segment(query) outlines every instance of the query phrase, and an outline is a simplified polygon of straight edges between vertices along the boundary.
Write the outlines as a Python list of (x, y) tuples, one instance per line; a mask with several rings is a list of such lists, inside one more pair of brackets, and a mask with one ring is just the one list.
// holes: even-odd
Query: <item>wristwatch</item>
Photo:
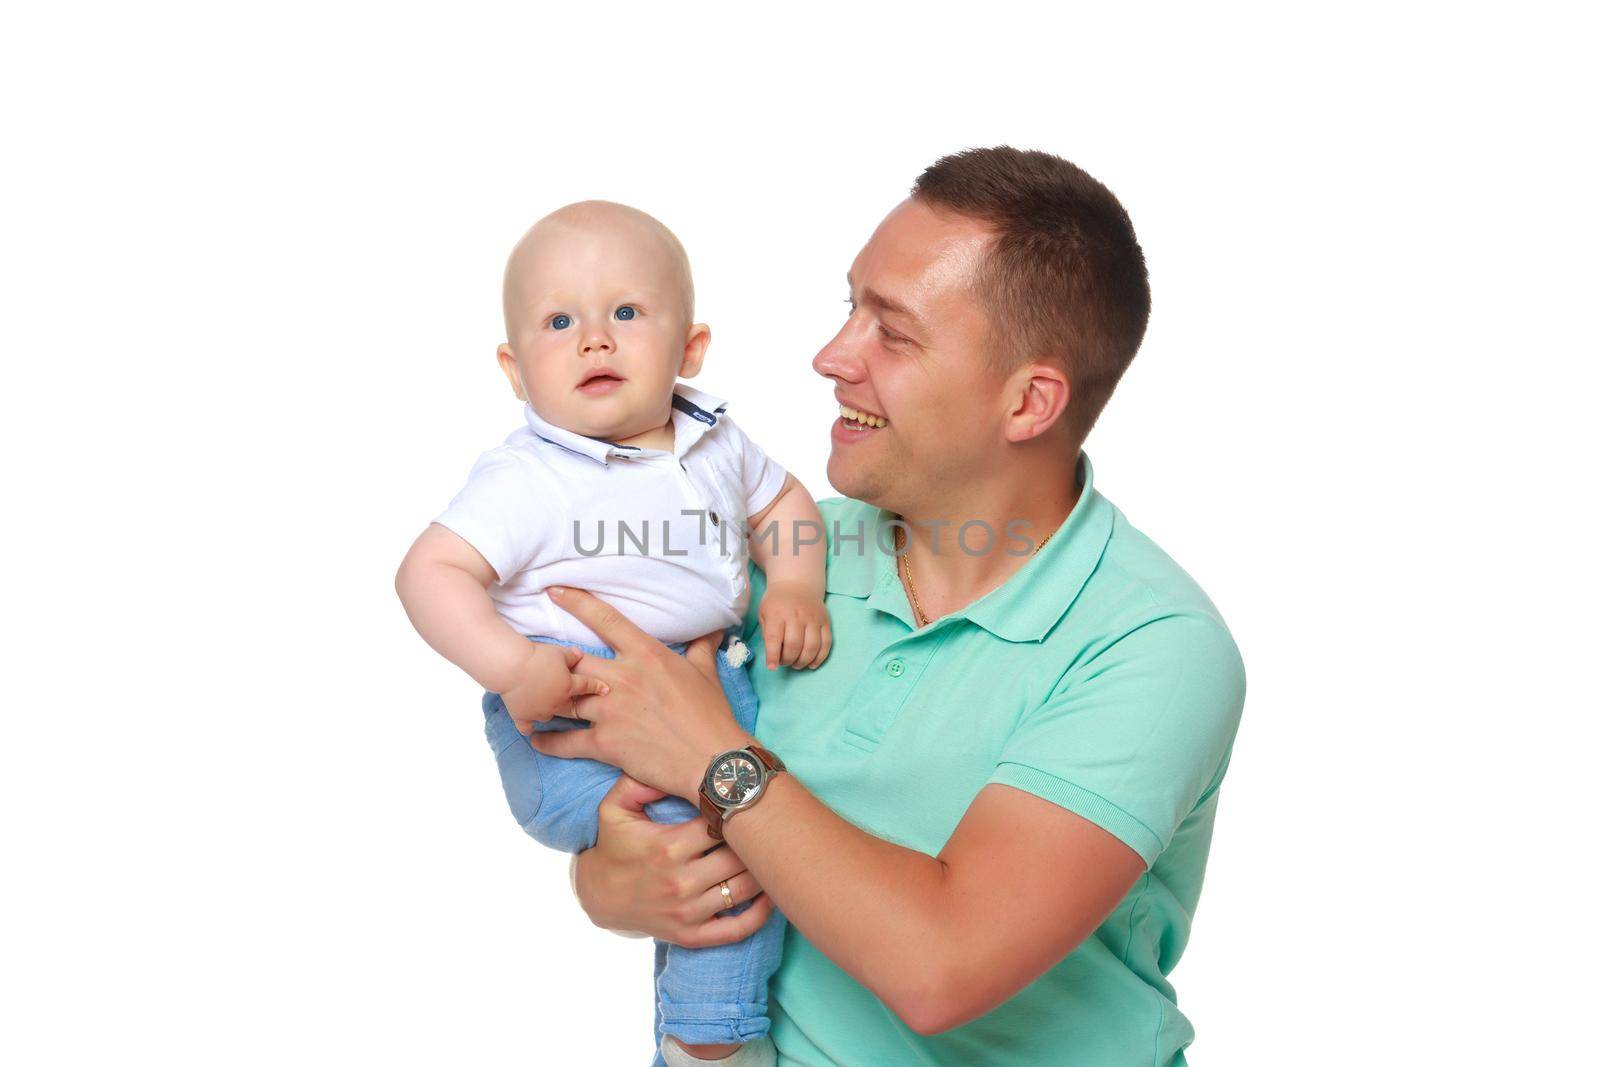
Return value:
[(785, 765), (774, 753), (754, 743), (746, 747), (723, 752), (712, 759), (705, 774), (699, 794), (699, 807), (707, 822), (710, 836), (720, 841), (723, 837), (722, 828), (724, 821), (734, 813), (751, 807), (763, 796), (768, 782), (774, 774), (786, 771)]

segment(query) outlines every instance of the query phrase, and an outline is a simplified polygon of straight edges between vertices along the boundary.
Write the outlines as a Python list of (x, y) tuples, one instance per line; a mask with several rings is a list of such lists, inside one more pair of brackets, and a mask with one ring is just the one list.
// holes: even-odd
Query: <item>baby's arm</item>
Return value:
[[(749, 520), (751, 557), (766, 575), (767, 583), (758, 614), (767, 653), (767, 668), (773, 669), (780, 664), (800, 668), (816, 668), (826, 659), (831, 649), (831, 632), (824, 603), (826, 559), (826, 544), (820, 512), (809, 492), (791, 475), (787, 475), (778, 496), (764, 510)], [(800, 544), (802, 532), (816, 535), (814, 543)], [(776, 538), (765, 528), (776, 525)]]
[(531, 732), (532, 723), (571, 713), (574, 696), (604, 691), (597, 679), (571, 673), (582, 653), (552, 645), (530, 642), (515, 632), (498, 616), (487, 590), (497, 577), (492, 567), (469, 542), (437, 522), (428, 526), (412, 545), (396, 574), (396, 590), (412, 623), (425, 642), (488, 690), (500, 694), (512, 719), (524, 734)]

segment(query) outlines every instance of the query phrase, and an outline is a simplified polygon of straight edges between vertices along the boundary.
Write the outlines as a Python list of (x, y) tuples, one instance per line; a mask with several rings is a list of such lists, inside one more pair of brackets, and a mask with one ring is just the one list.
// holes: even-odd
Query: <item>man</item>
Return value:
[[(593, 596), (565, 590), (558, 601), (618, 649), (618, 660), (581, 663), (611, 688), (579, 703), (592, 728), (536, 739), (552, 755), (601, 757), (628, 772), (603, 811), (599, 843), (577, 861), (579, 894), (596, 922), (694, 945), (742, 937), (775, 903), (792, 921), (782, 966), (771, 984), (772, 1034), (781, 1064), (1180, 1064), (1194, 1033), (1167, 978), (1186, 944), (1244, 692), (1243, 664), (1217, 610), (1188, 576), (1099, 493), (1080, 446), (1142, 340), (1150, 303), (1143, 257), (1126, 214), (1110, 192), (1072, 164), (1047, 154), (1003, 147), (959, 153), (933, 163), (860, 251), (849, 271), (851, 313), (813, 365), (835, 383), (840, 407), (827, 474), (846, 499), (823, 502), (830, 547), (827, 596), (833, 655), (818, 671), (753, 670), (762, 710), (754, 740), (736, 726), (713, 680), (707, 640), (676, 657)], [(659, 790), (695, 798), (709, 770), (716, 783), (703, 806), (730, 846), (719, 850), (706, 822), (658, 827), (637, 812)], [(756, 903), (740, 915), (718, 914), (749, 898)]]

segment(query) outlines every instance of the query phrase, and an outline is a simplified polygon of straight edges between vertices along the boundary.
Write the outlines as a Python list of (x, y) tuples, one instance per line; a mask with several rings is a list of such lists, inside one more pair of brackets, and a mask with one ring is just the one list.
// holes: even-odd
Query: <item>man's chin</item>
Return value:
[(840, 456), (839, 447), (835, 446), (827, 465), (826, 472), (829, 483), (840, 495), (868, 503), (874, 503), (874, 498), (881, 492), (882, 487), (869, 471), (863, 469), (863, 465)]

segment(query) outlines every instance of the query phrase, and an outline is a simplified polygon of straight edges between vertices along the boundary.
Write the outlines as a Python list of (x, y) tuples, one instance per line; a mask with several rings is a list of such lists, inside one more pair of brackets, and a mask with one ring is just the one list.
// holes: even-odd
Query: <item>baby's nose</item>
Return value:
[(586, 355), (611, 352), (612, 348), (608, 338), (598, 334), (585, 337), (581, 345), (581, 353)]

